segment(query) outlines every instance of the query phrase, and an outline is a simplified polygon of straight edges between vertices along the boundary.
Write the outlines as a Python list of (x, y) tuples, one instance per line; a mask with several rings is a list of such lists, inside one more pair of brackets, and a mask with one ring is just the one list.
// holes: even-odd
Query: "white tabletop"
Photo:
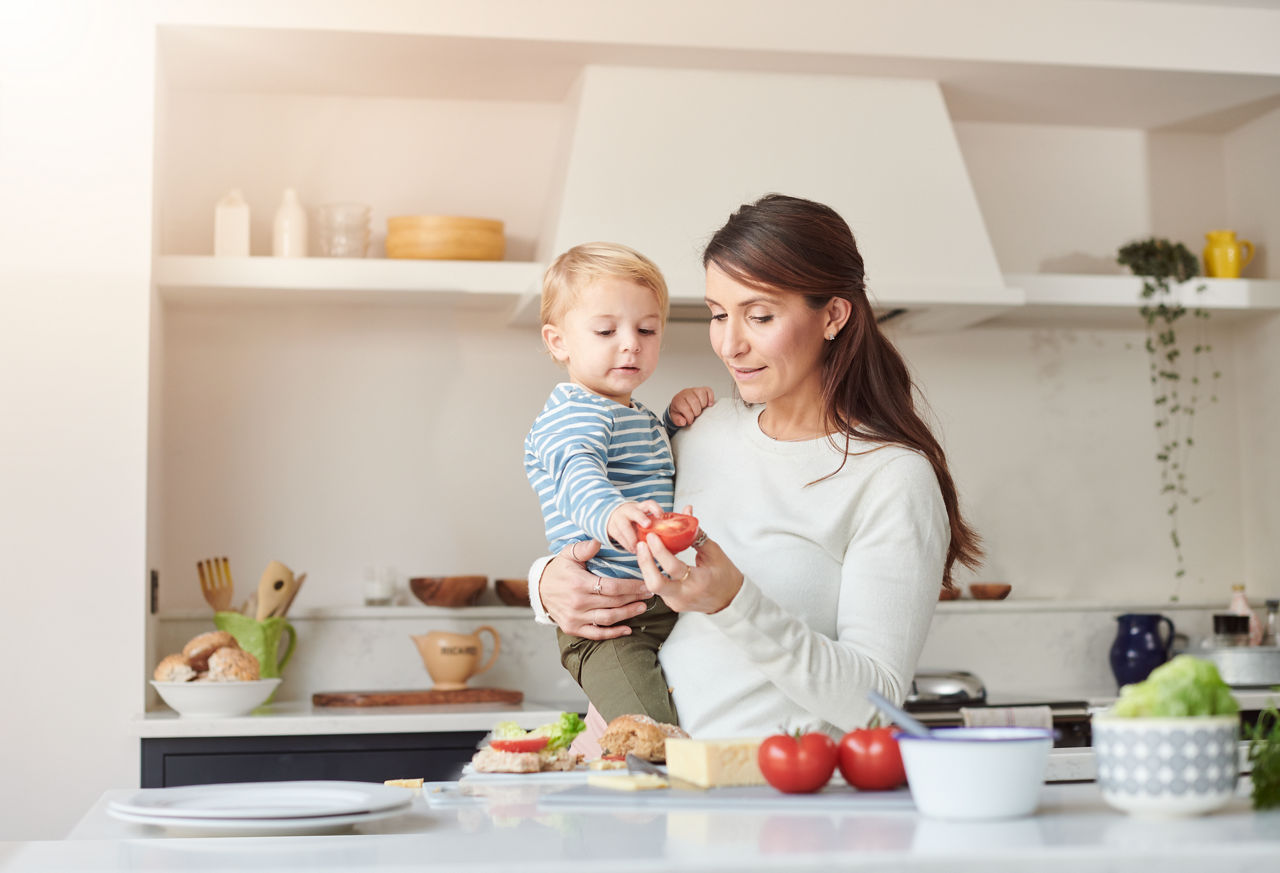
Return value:
[(181, 838), (159, 829), (116, 821), (105, 812), (110, 800), (129, 797), (134, 789), (108, 790), (63, 842), (0, 843), (0, 867), (7, 873), (146, 870), (217, 871), (420, 871), (426, 869), (477, 871), (604, 870), (613, 871), (724, 870), (872, 869), (953, 871), (1131, 869), (1156, 864), (1159, 871), (1255, 871), (1273, 869), (1280, 854), (1280, 811), (1255, 813), (1248, 802), (1246, 780), (1237, 799), (1219, 813), (1190, 819), (1154, 820), (1131, 817), (1106, 807), (1093, 783), (1045, 785), (1036, 816), (988, 823), (943, 822), (920, 817), (913, 808), (865, 806), (804, 808), (782, 795), (758, 808), (712, 809), (615, 805), (592, 809), (544, 802), (546, 795), (565, 786), (522, 784), (489, 787), (486, 797), (457, 797), (457, 783), (442, 785), (430, 804), (420, 795), (406, 814), (332, 836)]

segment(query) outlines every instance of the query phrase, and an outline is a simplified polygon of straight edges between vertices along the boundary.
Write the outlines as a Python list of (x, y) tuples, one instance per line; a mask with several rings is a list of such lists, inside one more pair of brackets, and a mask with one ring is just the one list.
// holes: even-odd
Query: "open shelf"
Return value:
[[(985, 324), (1010, 326), (1117, 327), (1138, 329), (1144, 326), (1140, 315), (1142, 280), (1136, 276), (1113, 275), (1026, 274), (1005, 274), (1006, 285), (1020, 290), (1025, 296), (1024, 305), (1010, 308)], [(1217, 279), (1198, 277), (1174, 288), (1174, 300), (1189, 308), (1198, 307), (1212, 312), (1215, 319), (1235, 320), (1280, 313), (1280, 279)]]
[(435, 261), (383, 259), (163, 256), (155, 260), (153, 277), (163, 299), (169, 302), (210, 303), (408, 303), (416, 301), (445, 304), (484, 303), (509, 304), (537, 288), (544, 268), (540, 263), (507, 261)]

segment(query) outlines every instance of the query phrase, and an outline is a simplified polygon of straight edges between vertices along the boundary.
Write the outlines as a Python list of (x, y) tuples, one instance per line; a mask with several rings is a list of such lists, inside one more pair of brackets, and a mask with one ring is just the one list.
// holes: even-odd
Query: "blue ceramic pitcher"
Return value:
[[(1175, 631), (1172, 621), (1163, 615), (1131, 613), (1117, 616), (1119, 628), (1110, 651), (1110, 666), (1119, 686), (1143, 681), (1153, 669), (1168, 660)], [(1161, 637), (1160, 630), (1162, 625), (1167, 627), (1167, 635)]]

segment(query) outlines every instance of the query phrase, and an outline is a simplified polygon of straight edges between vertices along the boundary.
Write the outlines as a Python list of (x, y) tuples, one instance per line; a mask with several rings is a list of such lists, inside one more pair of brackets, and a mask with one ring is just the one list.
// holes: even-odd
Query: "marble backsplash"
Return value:
[[(432, 685), (410, 636), (436, 630), (471, 633), (480, 625), (491, 625), (501, 636), (502, 650), (493, 668), (472, 680), (472, 686), (517, 689), (530, 701), (565, 707), (583, 705), (584, 695), (559, 665), (554, 629), (533, 623), (529, 609), (500, 606), (481, 606), (457, 609), (400, 606), (315, 608), (299, 611), (289, 619), (298, 631), (297, 648), (277, 697), (281, 701), (307, 701), (314, 692), (428, 688)], [(920, 662), (920, 668), (963, 669), (977, 674), (992, 693), (1046, 696), (1110, 696), (1116, 691), (1107, 656), (1118, 627), (1114, 617), (1127, 612), (1159, 612), (1169, 617), (1194, 649), (1211, 631), (1211, 615), (1224, 607), (1204, 604), (1118, 604), (1017, 600), (993, 602), (963, 600), (939, 604)], [(190, 637), (213, 628), (210, 614), (202, 609), (157, 615), (152, 632), (155, 657), (179, 650)]]

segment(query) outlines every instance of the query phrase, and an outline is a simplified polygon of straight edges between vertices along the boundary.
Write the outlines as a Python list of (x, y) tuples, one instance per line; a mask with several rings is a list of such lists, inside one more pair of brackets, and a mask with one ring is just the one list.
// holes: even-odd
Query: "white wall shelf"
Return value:
[[(438, 261), (385, 259), (234, 257), (167, 255), (156, 258), (152, 277), (164, 301), (171, 303), (217, 304), (420, 303), (435, 305), (511, 305), (510, 323), (536, 326), (543, 263), (518, 261)], [(897, 287), (882, 288), (875, 301), (877, 314), (896, 327), (916, 332), (963, 328), (1019, 306), (1022, 296), (1016, 290), (985, 287), (972, 289), (972, 302), (943, 304), (944, 294), (931, 294), (929, 288)], [(706, 320), (705, 306), (700, 297), (672, 295), (672, 320)]]
[(456, 305), (472, 303), (507, 305), (537, 288), (544, 268), (540, 263), (508, 261), (439, 261), (386, 259), (160, 256), (155, 261), (153, 279), (164, 301), (188, 303), (252, 303), (275, 302), (318, 303), (408, 303), (417, 301)]
[[(986, 323), (1013, 326), (1142, 327), (1143, 323), (1138, 310), (1144, 301), (1141, 296), (1142, 282), (1139, 277), (1120, 275), (1023, 274), (1005, 274), (1005, 282), (1025, 295), (1025, 305), (1008, 309)], [(1199, 307), (1210, 311), (1214, 319), (1243, 319), (1280, 314), (1280, 279), (1217, 279), (1198, 277), (1174, 288), (1174, 299), (1188, 308)]]

